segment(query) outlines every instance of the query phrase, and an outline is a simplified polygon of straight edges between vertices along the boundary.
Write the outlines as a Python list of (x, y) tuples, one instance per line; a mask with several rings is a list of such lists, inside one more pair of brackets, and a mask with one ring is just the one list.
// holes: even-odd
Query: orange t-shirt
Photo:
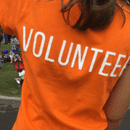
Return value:
[[(65, 22), (60, 11), (61, 7), (61, 0), (55, 0), (0, 0), (0, 23), (5, 33), (14, 34), (19, 39), (25, 68), (25, 77), (22, 88), (21, 103), (15, 124), (11, 130), (104, 130), (107, 126), (107, 120), (103, 108), (111, 92), (117, 81), (121, 76), (129, 61), (130, 57), (130, 15), (125, 11), (126, 19), (126, 23), (122, 29), (123, 17), (119, 10), (115, 14), (113, 21), (109, 27), (101, 31), (93, 31), (89, 29), (85, 32), (81, 32), (73, 29), (68, 25)], [(75, 5), (76, 9), (72, 9), (72, 14), (71, 12), (72, 19), (71, 23), (74, 23), (78, 15), (78, 9)]]

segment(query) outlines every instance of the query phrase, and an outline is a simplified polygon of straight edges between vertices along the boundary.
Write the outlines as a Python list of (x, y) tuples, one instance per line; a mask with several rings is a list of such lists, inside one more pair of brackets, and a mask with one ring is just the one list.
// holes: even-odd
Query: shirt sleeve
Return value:
[(127, 65), (130, 65), (130, 59), (128, 63)]
[(13, 35), (14, 34), (13, 31), (15, 23), (16, 23), (14, 15), (15, 10), (14, 5), (15, 7), (15, 1), (17, 4), (16, 0), (0, 0), (0, 25), (5, 33), (10, 34), (8, 35)]
[(4, 15), (3, 17), (4, 13), (4, 7), (3, 9), (4, 5), (4, 2), (1, 0), (0, 1), (0, 25), (1, 27), (4, 19)]

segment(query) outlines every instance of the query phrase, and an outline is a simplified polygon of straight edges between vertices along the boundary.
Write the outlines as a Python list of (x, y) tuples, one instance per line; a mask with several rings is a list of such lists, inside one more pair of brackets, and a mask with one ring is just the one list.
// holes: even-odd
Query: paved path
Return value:
[[(20, 98), (10, 97), (6, 97), (6, 100), (4, 97), (0, 96), (0, 130), (11, 130), (16, 119), (19, 108), (21, 102)], [(130, 130), (130, 108), (129, 108), (125, 116), (124, 117), (122, 122), (119, 128), (117, 129), (120, 130)]]
[(16, 119), (20, 104), (21, 101), (19, 100), (2, 99), (0, 99), (0, 130), (11, 130), (11, 127), (12, 129), (14, 123)]
[(130, 110), (128, 110), (122, 121), (121, 125), (119, 126), (118, 130), (130, 130)]

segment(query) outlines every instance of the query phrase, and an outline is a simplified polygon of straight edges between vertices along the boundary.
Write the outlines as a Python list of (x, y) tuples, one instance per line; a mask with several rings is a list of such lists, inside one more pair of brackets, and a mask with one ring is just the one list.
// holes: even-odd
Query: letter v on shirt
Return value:
[[(36, 32), (35, 37), (34, 35), (33, 50), (33, 55), (38, 58), (42, 55), (43, 50), (46, 38), (45, 34), (42, 32)], [(77, 44), (73, 58), (72, 62), (70, 67), (73, 68), (75, 64), (76, 59), (78, 56), (78, 69), (81, 70), (82, 70), (87, 53), (87, 52), (89, 48), (86, 46), (82, 57), (81, 54), (81, 45), (79, 44)], [(126, 55), (119, 54), (119, 55), (112, 71), (110, 74), (110, 77), (120, 77), (123, 71), (126, 67), (128, 63), (130, 60), (130, 55), (123, 66), (120, 65), (119, 63), (121, 59), (122, 58), (126, 58)], [(63, 64), (62, 60), (61, 62), (63, 54), (66, 44), (66, 40), (63, 40), (62, 46), (60, 52), (59, 52), (58, 63), (63, 66), (66, 66), (69, 62), (69, 61), (73, 47), (74, 43), (72, 42), (71, 42), (67, 57), (65, 62)], [(111, 63), (107, 62), (107, 60), (110, 55), (112, 56), (116, 56), (116, 53), (114, 52), (107, 51), (106, 53), (98, 74), (104, 76), (109, 76), (108, 73), (103, 73), (104, 67), (107, 66), (111, 66)], [(34, 29), (31, 29), (30, 32), (29, 37), (27, 39), (27, 44), (26, 41), (26, 28), (27, 27), (23, 26), (23, 51), (27, 52)], [(92, 61), (89, 68), (88, 72), (92, 72), (94, 67), (94, 65), (96, 61), (97, 56), (99, 53), (103, 53), (103, 50), (95, 48), (91, 48), (91, 51), (94, 51), (94, 53)], [(55, 59), (49, 58), (49, 54), (51, 50), (51, 46), (53, 42), (54, 37), (52, 36), (50, 36), (50, 37), (44, 60), (51, 62), (55, 62)], [(37, 38), (39, 35), (42, 36), (41, 45), (39, 51), (39, 52), (37, 55), (35, 52), (37, 40)], [(122, 67), (122, 68), (119, 74), (114, 74), (117, 68), (121, 68)]]

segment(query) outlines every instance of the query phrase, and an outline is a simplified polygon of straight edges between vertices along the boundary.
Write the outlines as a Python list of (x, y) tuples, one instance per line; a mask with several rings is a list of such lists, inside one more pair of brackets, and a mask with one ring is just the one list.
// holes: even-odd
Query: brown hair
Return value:
[[(88, 29), (89, 28), (93, 30), (99, 30), (104, 29), (110, 25), (113, 19), (113, 18), (115, 11), (116, 6), (121, 12), (124, 20), (123, 23), (122, 27), (124, 26), (126, 19), (124, 12), (122, 8), (117, 2), (116, 0), (69, 0), (69, 2), (67, 4), (63, 5), (63, 0), (61, 0), (62, 2), (62, 7), (61, 11), (63, 15), (63, 17), (66, 23), (69, 23), (69, 14), (72, 7), (76, 4), (80, 2), (81, 2), (82, 6), (81, 14), (78, 20), (75, 25), (72, 26), (72, 28), (77, 29), (81, 31), (84, 31)], [(67, 20), (65, 19), (64, 14), (64, 13), (68, 12), (67, 19)], [(126, 0), (120, 0), (124, 2), (124, 5), (129, 4)]]

